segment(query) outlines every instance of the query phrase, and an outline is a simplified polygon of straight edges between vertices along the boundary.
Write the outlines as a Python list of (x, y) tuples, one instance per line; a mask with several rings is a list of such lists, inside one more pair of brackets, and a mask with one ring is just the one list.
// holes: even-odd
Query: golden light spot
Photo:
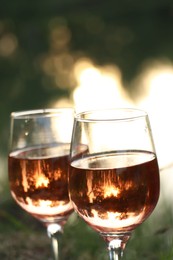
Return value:
[(104, 191), (104, 197), (107, 198), (105, 197), (109, 197), (113, 196), (118, 197), (118, 196), (120, 193), (120, 189), (115, 187), (116, 186), (111, 185), (113, 186), (106, 186), (105, 190)]
[(43, 187), (48, 187), (49, 181), (48, 177), (47, 179), (43, 174), (41, 175), (39, 175), (36, 180), (35, 185), (36, 188)]
[(10, 33), (3, 35), (0, 39), (0, 55), (3, 56), (9, 56), (13, 54), (16, 49), (18, 45), (18, 42), (16, 36), (11, 33)]

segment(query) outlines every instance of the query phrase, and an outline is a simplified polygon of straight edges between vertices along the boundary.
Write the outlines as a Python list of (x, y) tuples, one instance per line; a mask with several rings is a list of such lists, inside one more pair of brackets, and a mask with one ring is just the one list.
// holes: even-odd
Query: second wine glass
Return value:
[(119, 260), (123, 255), (123, 251), (127, 242), (130, 237), (133, 230), (147, 219), (154, 209), (157, 203), (159, 196), (159, 169), (148, 116), (144, 111), (133, 109), (109, 109), (107, 110), (99, 110), (80, 113), (75, 116), (71, 145), (70, 160), (71, 165), (69, 173), (69, 191), (72, 202), (76, 211), (85, 221), (90, 226), (101, 235), (106, 242), (108, 247), (110, 260)]
[(67, 175), (69, 162), (69, 151), (73, 124), (74, 112), (72, 108), (60, 108), (58, 109), (48, 109), (17, 112), (12, 112), (11, 117), (10, 150), (9, 157), (9, 180), (11, 193), (13, 198), (23, 209), (43, 223), (47, 228), (48, 235), (51, 239), (54, 256), (55, 260), (59, 259), (58, 241), (63, 231), (63, 227), (73, 210), (72, 204), (69, 200), (68, 191)]

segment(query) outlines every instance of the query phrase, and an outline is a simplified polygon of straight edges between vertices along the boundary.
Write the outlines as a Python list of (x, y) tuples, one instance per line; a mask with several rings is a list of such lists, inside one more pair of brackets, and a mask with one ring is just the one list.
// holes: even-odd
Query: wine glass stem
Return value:
[(54, 258), (54, 260), (58, 260), (59, 258), (59, 243), (58, 239), (52, 236), (51, 238), (51, 242)]
[(120, 248), (110, 248), (109, 251), (109, 259), (112, 260), (118, 260), (122, 259), (123, 255), (122, 249)]
[(54, 260), (59, 260), (59, 243), (61, 239), (63, 232), (63, 231), (62, 227), (58, 224), (50, 224), (49, 226), (48, 224), (47, 231), (48, 235), (51, 240), (51, 244), (54, 258)]
[(104, 240), (107, 242), (109, 254), (109, 260), (119, 260), (123, 258), (123, 253), (127, 242), (131, 235), (131, 233), (129, 232), (124, 232), (126, 233), (121, 233), (117, 234), (112, 237), (107, 234), (107, 236), (103, 236)]

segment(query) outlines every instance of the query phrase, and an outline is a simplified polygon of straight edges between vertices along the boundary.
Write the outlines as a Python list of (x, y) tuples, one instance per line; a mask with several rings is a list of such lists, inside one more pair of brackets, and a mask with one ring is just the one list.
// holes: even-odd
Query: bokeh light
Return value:
[(0, 38), (0, 56), (8, 57), (9, 56), (13, 54), (16, 50), (18, 46), (18, 42), (16, 36), (14, 34), (10, 33), (4, 33)]

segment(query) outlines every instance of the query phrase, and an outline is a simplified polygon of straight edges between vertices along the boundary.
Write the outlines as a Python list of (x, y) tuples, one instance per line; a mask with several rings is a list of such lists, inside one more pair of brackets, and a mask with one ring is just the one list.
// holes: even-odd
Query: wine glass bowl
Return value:
[(63, 231), (63, 227), (73, 210), (70, 200), (69, 201), (67, 175), (69, 166), (69, 153), (73, 122), (73, 109), (69, 108), (60, 108), (58, 109), (49, 109), (15, 112), (11, 114), (10, 150), (8, 161), (10, 190), (13, 198), (24, 210), (43, 223), (47, 228), (47, 232), (52, 241), (52, 245), (54, 253), (54, 258), (58, 260), (58, 240)]
[(75, 116), (71, 146), (69, 180), (69, 194), (75, 210), (85, 221), (90, 226), (102, 236), (108, 245), (110, 260), (118, 259), (122, 256), (126, 243), (131, 236), (131, 232), (145, 220), (146, 220), (153, 211), (159, 199), (159, 191), (160, 187), (159, 180), (159, 169), (150, 125), (148, 115), (143, 111), (135, 109), (111, 109), (107, 110), (98, 110), (80, 113)]

